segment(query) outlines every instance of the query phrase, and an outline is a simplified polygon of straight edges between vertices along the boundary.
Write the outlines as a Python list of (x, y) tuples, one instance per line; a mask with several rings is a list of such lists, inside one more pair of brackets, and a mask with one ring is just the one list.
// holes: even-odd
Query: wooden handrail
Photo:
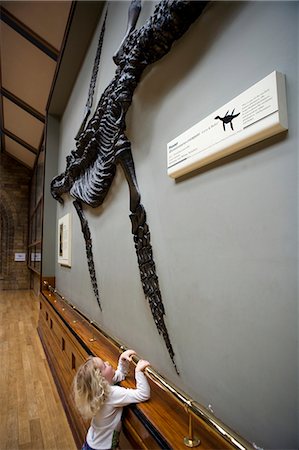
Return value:
[[(184, 444), (188, 447), (194, 447), (200, 444), (200, 441), (195, 438), (193, 434), (192, 418), (196, 418), (206, 430), (217, 438), (220, 438), (228, 443), (231, 448), (241, 450), (254, 449), (253, 445), (239, 435), (211, 413), (209, 410), (189, 396), (183, 391), (168, 380), (151, 367), (147, 367), (146, 372), (147, 376), (158, 386), (172, 396), (179, 404), (183, 406), (188, 415), (189, 427), (189, 436), (185, 437)], [(46, 281), (44, 281), (44, 286), (52, 293), (57, 296), (70, 307), (75, 310), (107, 339), (111, 343), (118, 348), (120, 353), (127, 349), (120, 341), (103, 330), (96, 321), (90, 319), (75, 305), (70, 302)], [(133, 357), (133, 361), (136, 365), (140, 358), (137, 355)]]

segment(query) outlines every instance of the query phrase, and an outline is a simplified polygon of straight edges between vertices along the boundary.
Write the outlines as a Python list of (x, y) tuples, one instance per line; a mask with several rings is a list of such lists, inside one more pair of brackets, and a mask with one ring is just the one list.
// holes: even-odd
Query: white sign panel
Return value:
[(32, 252), (31, 255), (31, 260), (32, 262), (37, 261), (37, 262), (41, 261), (41, 253), (39, 252)]
[(26, 253), (15, 253), (14, 256), (14, 261), (26, 261)]
[(275, 71), (268, 76), (198, 123), (167, 144), (167, 159), (168, 175), (174, 178), (179, 177), (198, 168), (271, 136), (288, 129), (287, 118), (285, 84), (285, 78), (283, 74)]
[(59, 219), (58, 224), (58, 263), (65, 266), (71, 267), (71, 214), (69, 213)]

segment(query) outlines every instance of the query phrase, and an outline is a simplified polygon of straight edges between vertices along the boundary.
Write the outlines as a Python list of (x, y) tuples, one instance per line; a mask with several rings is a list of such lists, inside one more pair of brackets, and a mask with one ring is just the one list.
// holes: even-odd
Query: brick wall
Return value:
[(31, 176), (31, 171), (17, 162), (17, 161), (2, 153), (0, 156), (0, 290), (9, 289), (29, 289), (29, 271), (27, 267), (27, 261), (23, 262), (15, 262), (14, 257), (15, 253), (27, 253), (28, 229), (29, 184)]

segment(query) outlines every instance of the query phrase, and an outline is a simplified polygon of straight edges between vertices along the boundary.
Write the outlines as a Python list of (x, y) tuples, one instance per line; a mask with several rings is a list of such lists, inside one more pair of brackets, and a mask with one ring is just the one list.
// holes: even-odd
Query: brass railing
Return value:
[[(193, 431), (193, 417), (197, 418), (205, 428), (216, 437), (220, 437), (230, 444), (232, 448), (241, 450), (254, 449), (254, 446), (231, 429), (215, 416), (206, 408), (194, 400), (151, 367), (147, 367), (146, 372), (147, 376), (156, 384), (171, 395), (176, 401), (182, 405), (188, 414), (189, 426), (189, 435), (184, 438), (184, 444), (188, 447), (195, 447), (200, 445), (200, 440), (195, 437)], [(91, 324), (115, 346), (122, 352), (127, 349), (118, 339), (105, 332), (94, 320), (90, 320), (79, 308), (71, 303), (46, 281), (44, 281), (44, 285), (53, 293), (62, 299), (68, 305), (75, 310)], [(133, 357), (133, 361), (136, 365), (140, 359), (137, 355)]]

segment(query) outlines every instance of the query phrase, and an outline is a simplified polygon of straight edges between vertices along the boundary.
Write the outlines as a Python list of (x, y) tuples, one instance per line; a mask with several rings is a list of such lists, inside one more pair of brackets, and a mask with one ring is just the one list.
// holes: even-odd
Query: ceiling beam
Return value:
[(2, 129), (2, 133), (6, 136), (13, 140), (31, 152), (36, 155), (38, 150), (33, 147), (29, 144), (24, 141), (20, 138), (15, 135), (9, 131), (5, 129)]
[(38, 163), (39, 157), (43, 147), (45, 134), (45, 128), (44, 128), (40, 141), (40, 143), (38, 147), (38, 151), (36, 156), (33, 168), (33, 170), (34, 172)]
[(49, 57), (56, 62), (58, 60), (58, 56), (59, 52), (50, 44), (42, 38), (16, 18), (4, 8), (0, 5), (0, 19), (32, 44), (38, 48)]
[(6, 89), (2, 87), (1, 88), (1, 94), (6, 98), (22, 109), (29, 113), (29, 114), (33, 116), (40, 121), (40, 122), (45, 123), (45, 116), (28, 104), (12, 93), (10, 92)]
[[(4, 147), (5, 145), (4, 140), (4, 136), (1, 130), (4, 128), (3, 108), (3, 99), (1, 95), (0, 96), (0, 153), (4, 151)], [(0, 72), (0, 87), (2, 84), (1, 69)]]
[(50, 114), (61, 118), (73, 88), (77, 76), (81, 67), (90, 44), (91, 40), (99, 21), (100, 16), (103, 10), (105, 3), (104, 1), (74, 1), (72, 4), (66, 29), (63, 42), (61, 48), (61, 54), (57, 64), (51, 89), (46, 108), (46, 111)]

